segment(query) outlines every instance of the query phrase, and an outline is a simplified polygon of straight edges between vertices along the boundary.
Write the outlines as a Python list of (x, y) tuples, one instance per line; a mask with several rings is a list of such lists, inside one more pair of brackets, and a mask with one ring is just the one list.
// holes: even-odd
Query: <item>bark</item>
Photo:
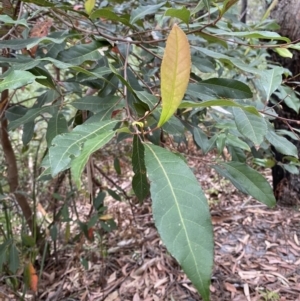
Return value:
[(246, 23), (247, 17), (247, 12), (248, 0), (242, 0), (241, 9), (241, 19), (240, 17), (241, 22)]
[(10, 188), (10, 192), (15, 194), (15, 197), (32, 232), (33, 228), (32, 212), (30, 207), (25, 196), (21, 194), (16, 192), (19, 186), (18, 175), (18, 170), (15, 156), (9, 137), (7, 127), (7, 119), (4, 118), (4, 113), (5, 103), (7, 102), (9, 94), (8, 95), (8, 90), (4, 90), (1, 95), (1, 102), (0, 116), (2, 116), (0, 132), (1, 143), (7, 166), (7, 180)]
[[(299, 205), (300, 187), (300, 175), (291, 174), (285, 170), (280, 166), (280, 162), (284, 163), (283, 155), (279, 153), (273, 148), (276, 160), (278, 164), (272, 169), (274, 193), (278, 203), (282, 205), (291, 206)], [(299, 25), (300, 17), (300, 0), (279, 0), (277, 5), (271, 13), (271, 18), (275, 19), (281, 28), (278, 31), (281, 35), (289, 38), (293, 42), (297, 41), (300, 37), (300, 29)], [(293, 51), (293, 58), (283, 58), (279, 56), (274, 52), (270, 51), (272, 60), (280, 64), (291, 71), (293, 77), (286, 83), (290, 86), (299, 91), (300, 89), (295, 82), (300, 80), (300, 51)], [(300, 114), (291, 109), (282, 102), (276, 109), (278, 116), (295, 120), (300, 120)], [(277, 129), (284, 129), (288, 130), (292, 127), (300, 129), (300, 125), (296, 123), (288, 123), (280, 119), (276, 119), (273, 126)], [(300, 142), (287, 138), (297, 146), (299, 159), (300, 157)]]

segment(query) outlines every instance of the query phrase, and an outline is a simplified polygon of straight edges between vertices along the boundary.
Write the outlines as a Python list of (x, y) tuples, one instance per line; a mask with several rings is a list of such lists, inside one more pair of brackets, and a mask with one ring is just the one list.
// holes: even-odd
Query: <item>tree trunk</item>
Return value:
[[(285, 170), (280, 166), (280, 163), (288, 163), (284, 161), (284, 156), (273, 149), (274, 154), (278, 164), (272, 169), (273, 181), (273, 186), (276, 199), (279, 204), (289, 206), (295, 206), (300, 204), (300, 174), (296, 175), (292, 174)], [(293, 42), (300, 38), (300, 28), (299, 24), (300, 20), (300, 0), (279, 0), (278, 3), (271, 13), (271, 18), (275, 19), (281, 28), (277, 31), (280, 35), (287, 37)], [(287, 80), (287, 84), (300, 93), (300, 87), (296, 82), (300, 80), (300, 51), (293, 51), (293, 58), (283, 58), (279, 56), (274, 52), (270, 51), (272, 59), (291, 71), (292, 76), (288, 82)], [(300, 114), (290, 108), (281, 100), (276, 99), (281, 103), (276, 108), (279, 117), (296, 120), (300, 120)], [(283, 129), (290, 130), (292, 127), (300, 130), (300, 124), (293, 122), (287, 122), (280, 119), (276, 119), (274, 125), (276, 129)], [(297, 146), (298, 151), (298, 155), (300, 158), (300, 141), (296, 141), (286, 137)]]

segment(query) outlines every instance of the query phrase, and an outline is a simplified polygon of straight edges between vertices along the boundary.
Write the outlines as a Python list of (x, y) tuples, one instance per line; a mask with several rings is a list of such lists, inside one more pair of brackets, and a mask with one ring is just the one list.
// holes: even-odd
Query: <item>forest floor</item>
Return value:
[[(152, 218), (151, 201), (147, 200), (143, 205), (136, 204), (125, 201), (122, 202), (107, 198), (108, 213), (112, 215), (117, 224), (117, 229), (105, 235), (101, 243), (96, 238), (95, 242), (82, 241), (74, 245), (58, 247), (56, 259), (49, 260), (45, 266), (39, 285), (39, 292), (35, 300), (29, 293), (25, 300), (70, 301), (164, 301), (195, 301), (202, 300), (189, 280), (182, 271), (176, 262), (166, 250), (158, 235)], [(212, 301), (221, 301), (232, 300), (236, 301), (277, 300), (300, 300), (300, 211), (295, 208), (276, 207), (271, 209), (236, 190), (229, 182), (222, 179), (209, 166), (209, 161), (213, 161), (214, 157), (204, 157), (196, 150), (185, 151), (190, 165), (202, 186), (210, 205), (214, 230), (215, 244), (214, 267), (210, 289)], [(113, 173), (109, 176), (126, 191), (130, 191), (130, 173), (125, 171), (119, 176)], [(7, 287), (0, 285), (0, 300), (16, 300)], [(80, 202), (77, 209), (83, 217), (89, 213), (91, 205), (87, 202)], [(86, 259), (86, 269), (82, 263), (82, 258)]]

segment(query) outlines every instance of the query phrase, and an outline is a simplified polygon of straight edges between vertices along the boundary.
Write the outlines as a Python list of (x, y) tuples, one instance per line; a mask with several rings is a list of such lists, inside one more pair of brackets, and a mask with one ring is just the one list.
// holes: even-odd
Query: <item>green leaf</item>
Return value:
[(193, 136), (194, 140), (198, 146), (202, 149), (203, 153), (206, 154), (209, 148), (209, 141), (206, 134), (199, 128), (195, 128), (197, 127), (193, 128)]
[(32, 58), (21, 55), (17, 55), (16, 57), (10, 57), (8, 58), (4, 57), (0, 57), (0, 62), (3, 63), (9, 63), (10, 66), (14, 67), (14, 70), (27, 70), (33, 68), (39, 64), (40, 62), (37, 60), (32, 59)]
[(270, 207), (275, 206), (276, 202), (273, 192), (272, 188), (265, 178), (258, 172), (243, 163), (237, 162), (231, 162), (229, 163), (222, 163), (218, 165), (214, 165), (213, 168), (219, 173), (223, 176), (227, 178), (241, 191), (251, 196)]
[(139, 7), (131, 11), (130, 23), (133, 24), (140, 20), (143, 20), (146, 15), (155, 14), (159, 9), (161, 7), (165, 5), (165, 1), (161, 3), (156, 5), (139, 6)]
[(188, 25), (190, 17), (190, 11), (184, 7), (180, 8), (182, 9), (176, 9), (172, 8), (168, 9), (165, 13), (165, 16), (168, 16), (177, 18), (181, 20)]
[(80, 181), (81, 175), (86, 164), (89, 159), (90, 155), (102, 147), (112, 139), (116, 132), (112, 131), (112, 126), (110, 125), (105, 128), (103, 127), (100, 133), (96, 133), (98, 134), (94, 137), (91, 137), (85, 142), (81, 152), (72, 162), (71, 165), (71, 169), (72, 177), (78, 188), (79, 190), (80, 186)]
[(91, 96), (87, 96), (77, 99), (71, 103), (74, 107), (80, 110), (87, 110), (96, 113), (104, 111), (112, 111), (112, 109), (122, 108), (120, 107), (118, 102), (122, 99), (119, 97), (110, 95), (105, 97)]
[(104, 8), (94, 11), (90, 16), (90, 18), (93, 20), (97, 18), (103, 18), (107, 20), (113, 21), (120, 22), (127, 26), (132, 26), (129, 21), (129, 17), (128, 19), (127, 16), (123, 14), (120, 16), (119, 16), (110, 9), (108, 8)]
[(41, 108), (37, 108), (31, 109), (28, 110), (25, 115), (20, 118), (9, 123), (8, 129), (11, 130), (13, 130), (18, 127), (29, 122), (33, 121), (39, 116), (44, 113), (49, 113), (53, 115), (54, 115), (55, 110), (58, 108), (58, 104), (57, 106), (45, 106)]
[(31, 73), (37, 77), (36, 80), (38, 83), (52, 89), (56, 89), (56, 85), (51, 75), (47, 70), (37, 66), (29, 70)]
[(114, 160), (114, 168), (117, 174), (120, 175), (121, 175), (121, 167), (119, 158), (115, 157)]
[(22, 141), (24, 146), (28, 144), (31, 140), (33, 136), (34, 132), (35, 124), (32, 120), (31, 122), (24, 124), (23, 128)]
[(277, 33), (272, 31), (244, 31), (246, 32), (240, 31), (234, 31), (236, 32), (231, 31), (227, 31), (220, 29), (216, 27), (212, 27), (208, 28), (208, 32), (209, 31), (215, 35), (220, 36), (244, 37), (246, 38), (259, 39), (279, 40), (286, 41), (284, 42), (291, 43), (290, 39), (281, 36)]
[(99, 49), (103, 47), (103, 43), (94, 41), (88, 44), (83, 44), (74, 46), (64, 51), (60, 52), (57, 59), (66, 63), (74, 65), (80, 65), (84, 62), (89, 60), (92, 61), (96, 61), (102, 58), (103, 57), (99, 51)]
[(90, 15), (92, 12), (95, 6), (95, 0), (86, 0), (84, 4), (85, 10), (88, 15)]
[(248, 144), (246, 143), (236, 136), (229, 133), (226, 137), (226, 145), (230, 145), (234, 147), (237, 147), (250, 152), (251, 150)]
[(250, 98), (254, 97), (249, 87), (245, 84), (237, 80), (228, 79), (222, 78), (210, 78), (212, 79), (205, 80), (197, 84), (199, 86), (203, 89), (204, 87), (208, 90), (207, 91), (211, 92), (211, 95), (216, 96), (213, 98), (220, 98), (220, 97), (224, 98), (243, 99)]
[(202, 100), (204, 101), (209, 100), (214, 100), (220, 98), (224, 99), (228, 98), (239, 99), (252, 98), (252, 93), (248, 86), (238, 81), (233, 80), (221, 79), (212, 79), (200, 82), (196, 84), (189, 84), (187, 89), (186, 94)]
[(190, 48), (188, 40), (184, 32), (175, 24), (172, 29), (168, 37), (161, 67), (161, 86), (162, 108), (162, 112), (157, 126), (160, 127), (171, 118), (171, 117), (179, 106), (186, 91), (190, 75), (191, 63)]
[(108, 194), (116, 200), (118, 201), (122, 201), (122, 199), (119, 194), (117, 194), (114, 190), (108, 189), (107, 190)]
[(68, 36), (64, 36), (59, 38), (53, 38), (49, 36), (45, 36), (47, 37), (35, 38), (19, 39), (7, 40), (1, 41), (0, 45), (0, 49), (6, 48), (10, 48), (14, 50), (20, 50), (24, 48), (29, 49), (45, 41), (46, 42), (58, 43), (59, 44), (63, 42)]
[(22, 233), (21, 237), (23, 245), (29, 248), (34, 247), (36, 242), (33, 236), (25, 234), (26, 233)]
[(146, 197), (148, 196), (149, 192), (149, 184), (147, 179), (145, 163), (144, 156), (144, 146), (137, 135), (135, 135), (133, 139), (132, 165), (133, 171), (135, 175), (133, 176), (132, 181), (132, 187), (137, 197), (140, 202), (143, 202)]
[(293, 53), (286, 48), (275, 48), (275, 50), (281, 57), (288, 58), (293, 58)]
[(213, 59), (206, 58), (208, 57), (203, 58), (196, 56), (192, 56), (192, 63), (193, 67), (195, 67), (200, 71), (204, 73), (214, 73), (216, 68), (215, 63), (211, 60)]
[(263, 141), (264, 137), (267, 132), (267, 125), (263, 117), (252, 114), (248, 112), (244, 111), (240, 108), (233, 108), (232, 111), (237, 128), (242, 135), (247, 138), (251, 140), (256, 146), (260, 145)]
[(234, 101), (226, 99), (218, 99), (216, 100), (212, 100), (200, 102), (196, 102), (184, 101), (179, 105), (179, 108), (199, 108), (203, 107), (203, 108), (207, 107), (222, 106), (227, 107), (225, 106), (231, 107), (235, 107), (239, 108), (244, 111), (248, 112), (252, 114), (260, 117), (261, 116), (255, 107), (249, 106), (244, 106)]
[(287, 86), (282, 86), (282, 85), (278, 87), (278, 88), (274, 93), (278, 98), (281, 102), (282, 99), (286, 105), (297, 113), (299, 112), (300, 106), (300, 101), (295, 92), (291, 87)]
[(284, 69), (280, 67), (275, 67), (274, 69), (261, 71), (260, 82), (265, 92), (265, 101), (268, 101), (273, 92), (281, 85), (282, 79), (282, 75), (284, 71)]
[(62, 134), (54, 138), (52, 142), (52, 146), (49, 150), (49, 158), (51, 169), (51, 173), (53, 177), (62, 171), (70, 167), (72, 160), (80, 155), (83, 149), (83, 145), (86, 145), (85, 142), (96, 137), (100, 137), (100, 139), (104, 139), (101, 135), (102, 133), (106, 133), (112, 130), (116, 126), (117, 121), (112, 120), (107, 121), (88, 123), (78, 126), (70, 133)]
[(163, 148), (149, 144), (145, 144), (145, 161), (150, 183), (150, 187), (155, 224), (161, 237), (169, 252), (175, 257), (199, 292), (204, 300), (209, 301), (209, 290), (213, 261), (213, 233), (209, 209), (206, 199), (198, 182), (191, 170), (182, 159)]
[(0, 22), (4, 22), (6, 24), (23, 25), (22, 26), (29, 28), (28, 24), (27, 23), (26, 19), (15, 20), (10, 17), (7, 15), (0, 15)]
[(18, 250), (17, 249), (14, 243), (10, 245), (9, 250), (9, 270), (14, 274), (16, 273), (20, 265), (19, 258)]
[(277, 135), (274, 130), (270, 130), (266, 135), (266, 139), (270, 142), (278, 152), (285, 155), (292, 156), (298, 158), (298, 154), (297, 147), (292, 143), (284, 137)]
[(58, 114), (53, 115), (53, 117), (49, 120), (46, 135), (46, 139), (48, 147), (50, 147), (53, 139), (60, 134), (69, 132), (68, 131), (68, 127), (67, 122), (63, 114), (62, 113), (58, 113)]
[(196, 46), (192, 46), (192, 48), (201, 52), (206, 56), (214, 58), (226, 63), (232, 66), (233, 65), (242, 70), (248, 72), (256, 74), (261, 74), (262, 71), (260, 69), (252, 67), (249, 66), (249, 64), (245, 64), (242, 60), (232, 57), (226, 55), (218, 52), (215, 52), (209, 49), (201, 47)]
[(38, 78), (45, 78), (42, 76), (35, 76), (31, 73), (27, 71), (11, 70), (0, 83), (0, 92), (5, 91), (3, 90), (9, 89), (14, 90), (24, 86), (33, 82)]
[(45, 0), (25, 0), (22, 2), (31, 3), (32, 3), (39, 6), (52, 7), (56, 6), (55, 5), (55, 4)]

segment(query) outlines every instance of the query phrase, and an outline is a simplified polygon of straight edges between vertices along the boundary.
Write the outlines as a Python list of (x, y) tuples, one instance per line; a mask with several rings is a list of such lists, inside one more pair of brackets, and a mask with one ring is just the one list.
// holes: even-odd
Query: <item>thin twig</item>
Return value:
[[(0, 38), (0, 40), (4, 40), (9, 36), (11, 35), (14, 30), (15, 30), (17, 26), (18, 26), (20, 25), (17, 24), (13, 25), (11, 29), (6, 33), (8, 34), (6, 34)], [(21, 2), (20, 5), (20, 7), (17, 20), (20, 20), (22, 14), (23, 8), (23, 2)]]

